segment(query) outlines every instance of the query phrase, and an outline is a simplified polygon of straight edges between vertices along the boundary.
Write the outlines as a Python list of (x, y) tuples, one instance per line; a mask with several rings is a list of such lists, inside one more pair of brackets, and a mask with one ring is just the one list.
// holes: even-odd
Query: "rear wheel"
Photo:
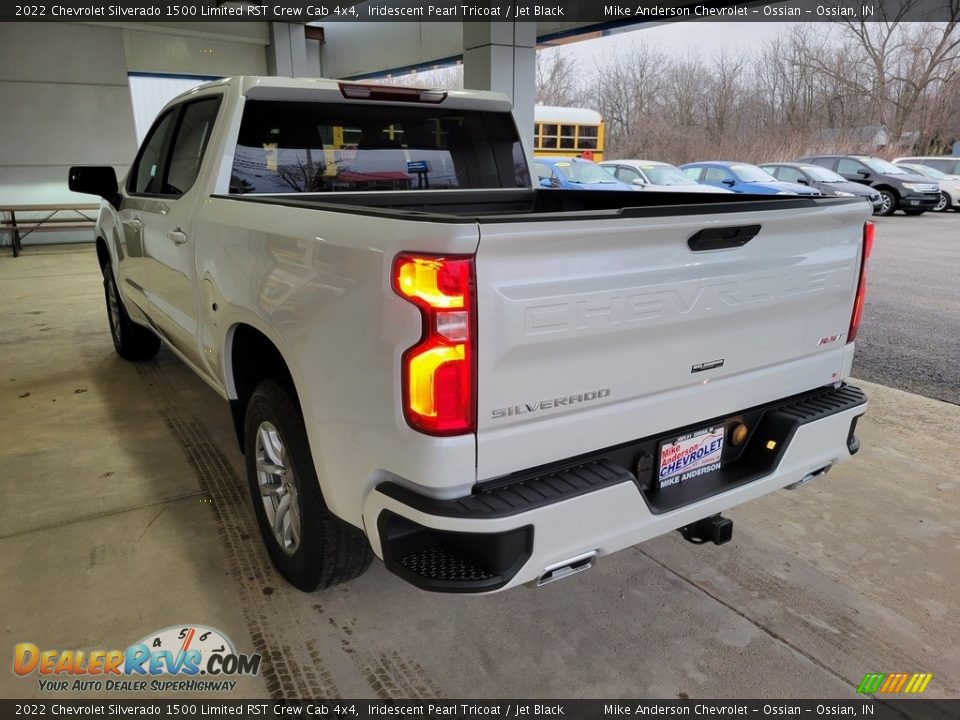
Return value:
[(120, 296), (112, 269), (112, 265), (109, 261), (104, 264), (103, 270), (105, 298), (110, 329), (112, 338), (116, 352), (125, 359), (133, 361), (147, 359), (154, 356), (159, 350), (161, 340), (149, 330), (131, 321)]
[(880, 206), (875, 212), (876, 215), (883, 216), (890, 216), (896, 211), (899, 203), (896, 195), (892, 192), (888, 190), (880, 190), (879, 192), (881, 197)]
[(326, 507), (319, 485), (306, 434), (305, 425), (293, 392), (286, 383), (265, 379), (257, 387), (248, 403), (245, 420), (246, 469), (255, 512), (262, 536), (275, 567), (294, 586), (304, 591), (328, 588), (358, 577), (369, 567), (373, 556), (371, 548), (363, 532), (335, 516)]

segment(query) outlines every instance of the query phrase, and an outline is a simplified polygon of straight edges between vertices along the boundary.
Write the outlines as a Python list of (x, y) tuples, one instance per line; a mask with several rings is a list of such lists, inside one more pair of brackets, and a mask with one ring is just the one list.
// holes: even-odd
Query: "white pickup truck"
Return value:
[(173, 100), (159, 115), (121, 186), (110, 167), (73, 167), (70, 188), (103, 197), (95, 235), (114, 345), (122, 357), (138, 361), (156, 354), (161, 340), (230, 403), (259, 525), (277, 570), (301, 590), (328, 587), (360, 575), (376, 554), (392, 572), (424, 590), (480, 593), (559, 579), (588, 568), (596, 558), (677, 529), (693, 542), (729, 540), (733, 525), (719, 513), (750, 499), (818, 477), (857, 451), (856, 422), (866, 409), (864, 393), (848, 384), (873, 232), (870, 205), (863, 199), (535, 189), (508, 100), (500, 94), (387, 87), (335, 81), (245, 77), (207, 83)]

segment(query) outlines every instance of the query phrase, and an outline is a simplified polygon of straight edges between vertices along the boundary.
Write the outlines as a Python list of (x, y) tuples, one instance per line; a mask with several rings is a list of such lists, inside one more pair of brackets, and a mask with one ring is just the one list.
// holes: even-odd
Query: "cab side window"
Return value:
[(140, 152), (131, 170), (128, 191), (134, 194), (158, 194), (162, 192), (163, 167), (169, 146), (169, 142), (180, 108), (173, 108), (165, 113), (154, 125), (144, 142)]

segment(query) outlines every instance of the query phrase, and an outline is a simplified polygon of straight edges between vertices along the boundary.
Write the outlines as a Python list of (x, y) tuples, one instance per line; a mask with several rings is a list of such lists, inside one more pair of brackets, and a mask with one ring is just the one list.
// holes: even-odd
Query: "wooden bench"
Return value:
[[(99, 204), (74, 204), (0, 205), (0, 214), (9, 214), (10, 218), (0, 220), (0, 230), (5, 230), (12, 233), (12, 251), (14, 257), (19, 257), (23, 238), (33, 232), (41, 232), (92, 229), (95, 225), (95, 219), (83, 211), (99, 210)], [(17, 218), (17, 213), (44, 214), (44, 217)]]

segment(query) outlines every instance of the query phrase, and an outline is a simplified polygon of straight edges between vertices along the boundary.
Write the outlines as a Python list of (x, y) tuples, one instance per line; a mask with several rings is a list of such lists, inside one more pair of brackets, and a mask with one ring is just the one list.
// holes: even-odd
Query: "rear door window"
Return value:
[(244, 108), (229, 189), (234, 193), (285, 193), (428, 190), (529, 187), (522, 147), (510, 113), (444, 109), (434, 106), (421, 107), (248, 100)]

